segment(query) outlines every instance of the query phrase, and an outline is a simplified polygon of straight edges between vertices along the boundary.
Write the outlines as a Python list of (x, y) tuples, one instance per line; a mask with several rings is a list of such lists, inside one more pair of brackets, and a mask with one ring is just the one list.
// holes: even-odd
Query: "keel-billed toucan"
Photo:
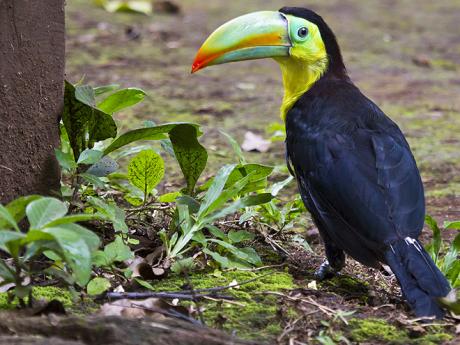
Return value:
[(264, 11), (247, 14), (227, 22), (210, 35), (198, 52), (192, 67), (192, 73), (212, 65), (251, 59), (274, 58), (281, 68), (285, 93), (280, 112), (286, 126), (286, 147), (288, 164), (296, 177), (302, 198), (320, 232), (324, 242), (327, 259), (317, 271), (318, 279), (342, 270), (345, 262), (345, 253), (367, 266), (380, 267), (380, 262), (387, 264), (397, 277), (405, 297), (417, 316), (443, 316), (443, 311), (436, 302), (437, 298), (446, 296), (450, 291), (449, 284), (418, 240), (424, 223), (425, 206), (423, 186), (417, 166), (406, 139), (396, 124), (389, 118), (353, 84), (348, 76), (335, 35), (321, 17), (313, 11), (302, 8), (285, 7), (278, 11)]

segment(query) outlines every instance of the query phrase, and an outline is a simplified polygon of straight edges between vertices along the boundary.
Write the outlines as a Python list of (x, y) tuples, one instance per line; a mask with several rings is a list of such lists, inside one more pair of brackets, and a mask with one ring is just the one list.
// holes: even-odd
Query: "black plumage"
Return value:
[(320, 30), (329, 58), (329, 67), (325, 74), (305, 93), (298, 100), (288, 113), (286, 119), (286, 142), (287, 156), (296, 176), (301, 195), (317, 226), (324, 241), (328, 261), (319, 271), (320, 277), (327, 271), (338, 271), (343, 267), (345, 260), (344, 252), (365, 265), (376, 267), (382, 262), (390, 266), (400, 283), (404, 295), (418, 316), (435, 315), (442, 318), (443, 312), (436, 303), (436, 298), (447, 295), (450, 290), (450, 285), (417, 240), (423, 227), (425, 211), (424, 190), (418, 169), (406, 139), (396, 124), (389, 118), (351, 82), (347, 75), (335, 36), (320, 16), (310, 10), (298, 8), (282, 8), (280, 12), (304, 18), (316, 24)]

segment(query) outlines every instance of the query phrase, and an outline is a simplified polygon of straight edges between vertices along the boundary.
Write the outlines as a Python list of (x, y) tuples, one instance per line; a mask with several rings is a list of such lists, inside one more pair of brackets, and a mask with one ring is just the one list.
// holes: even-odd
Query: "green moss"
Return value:
[(350, 326), (349, 337), (354, 341), (359, 342), (374, 343), (372, 342), (399, 345), (431, 345), (440, 344), (451, 340), (452, 336), (444, 332), (443, 331), (442, 327), (433, 327), (429, 329), (429, 333), (421, 337), (412, 338), (406, 330), (399, 329), (383, 320), (377, 319), (368, 319), (364, 320), (360, 319), (352, 319), (350, 322)]
[[(239, 336), (245, 338), (272, 338), (280, 333), (282, 328), (280, 323), (278, 297), (259, 293), (270, 291), (280, 291), (292, 289), (296, 287), (291, 276), (287, 272), (271, 271), (252, 272), (248, 271), (229, 271), (216, 274), (208, 273), (200, 273), (192, 275), (190, 279), (195, 289), (209, 288), (229, 285), (232, 281), (243, 282), (257, 277), (261, 277), (253, 282), (242, 285), (237, 289), (223, 290), (220, 294), (234, 296), (237, 303), (215, 302), (205, 302), (204, 320), (209, 326), (221, 328), (229, 332), (234, 332)], [(186, 282), (184, 278), (177, 276), (173, 276), (154, 285), (155, 289), (162, 291), (171, 291), (181, 289)]]
[[(65, 308), (69, 308), (73, 306), (73, 297), (71, 293), (66, 289), (55, 287), (33, 287), (33, 298), (36, 300), (43, 300), (47, 301), (56, 300), (62, 303)], [(13, 309), (18, 306), (18, 302), (17, 298), (14, 298), (13, 301), (9, 302), (8, 297), (8, 293), (0, 293), (0, 309), (4, 310)]]
[(320, 287), (333, 291), (340, 294), (350, 295), (351, 297), (359, 299), (363, 303), (367, 303), (369, 288), (369, 284), (357, 278), (345, 275), (338, 275), (330, 279), (326, 280), (320, 283)]
[(400, 330), (384, 321), (385, 320), (373, 319), (368, 319), (364, 320), (358, 319), (352, 319), (350, 322), (350, 337), (353, 341), (360, 342), (379, 341), (391, 344), (408, 344), (409, 342), (407, 331)]

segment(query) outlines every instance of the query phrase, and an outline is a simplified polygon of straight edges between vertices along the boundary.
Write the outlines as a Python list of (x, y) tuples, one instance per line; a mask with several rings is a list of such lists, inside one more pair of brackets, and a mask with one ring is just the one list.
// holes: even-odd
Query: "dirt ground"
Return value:
[[(258, 10), (275, 10), (287, 4), (273, 0), (231, 1), (217, 0), (207, 1), (189, 0), (180, 2), (181, 15), (155, 14), (151, 17), (129, 14), (110, 14), (94, 7), (86, 0), (70, 0), (67, 5), (67, 78), (75, 82), (85, 76), (85, 81), (95, 85), (114, 83), (142, 88), (150, 95), (143, 104), (118, 116), (125, 129), (141, 125), (143, 120), (153, 120), (157, 123), (177, 121), (191, 121), (201, 124), (205, 132), (201, 140), (211, 152), (207, 170), (209, 174), (225, 162), (234, 161), (232, 151), (218, 130), (224, 130), (241, 141), (247, 130), (265, 135), (268, 124), (279, 121), (279, 107), (283, 91), (279, 69), (273, 61), (255, 61), (231, 64), (205, 70), (195, 75), (190, 74), (191, 65), (197, 49), (210, 32), (226, 20), (245, 13)], [(321, 14), (337, 35), (350, 76), (357, 86), (399, 124), (409, 141), (418, 162), (426, 188), (428, 212), (441, 222), (460, 218), (460, 37), (459, 32), (460, 0), (431, 1), (381, 0), (364, 1), (352, 0), (311, 0), (307, 5)], [(350, 260), (345, 272), (368, 282), (375, 295), (375, 303), (360, 303), (360, 293), (353, 295), (349, 290), (357, 287), (329, 285), (316, 294), (315, 301), (332, 307), (350, 311), (352, 303), (360, 305), (357, 315), (389, 319), (401, 316), (408, 321), (393, 280), (378, 272), (370, 271)], [(312, 271), (321, 260), (319, 255), (309, 257), (300, 256), (293, 266), (292, 272), (301, 289), (282, 298), (286, 305), (313, 292), (303, 285), (309, 278), (301, 270)], [(250, 160), (278, 165), (284, 165), (284, 146), (279, 141), (265, 154), (247, 153)], [(322, 317), (307, 307), (305, 313), (313, 313), (313, 317), (285, 324), (284, 332), (300, 332), (299, 328), (310, 329)], [(290, 0), (289, 5), (306, 6), (306, 1)], [(399, 305), (395, 311), (385, 309), (388, 303)], [(369, 343), (391, 343), (381, 339)], [(426, 230), (423, 239), (431, 236)]]

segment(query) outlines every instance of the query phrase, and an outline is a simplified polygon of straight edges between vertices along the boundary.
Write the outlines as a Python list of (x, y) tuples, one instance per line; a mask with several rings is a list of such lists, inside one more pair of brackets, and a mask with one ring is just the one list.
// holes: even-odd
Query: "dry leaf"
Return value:
[(250, 152), (248, 151), (266, 152), (269, 150), (271, 143), (270, 141), (266, 140), (262, 137), (252, 132), (249, 131), (245, 133), (245, 137), (244, 141), (242, 145), (242, 150)]
[(175, 306), (159, 298), (149, 298), (144, 300), (135, 300), (123, 299), (102, 305), (99, 311), (99, 315), (110, 316), (123, 316), (129, 318), (143, 318), (148, 317), (157, 320), (161, 320), (165, 318), (170, 314), (175, 313), (175, 314), (179, 313), (185, 316), (189, 317), (189, 312), (187, 308), (180, 306)]

